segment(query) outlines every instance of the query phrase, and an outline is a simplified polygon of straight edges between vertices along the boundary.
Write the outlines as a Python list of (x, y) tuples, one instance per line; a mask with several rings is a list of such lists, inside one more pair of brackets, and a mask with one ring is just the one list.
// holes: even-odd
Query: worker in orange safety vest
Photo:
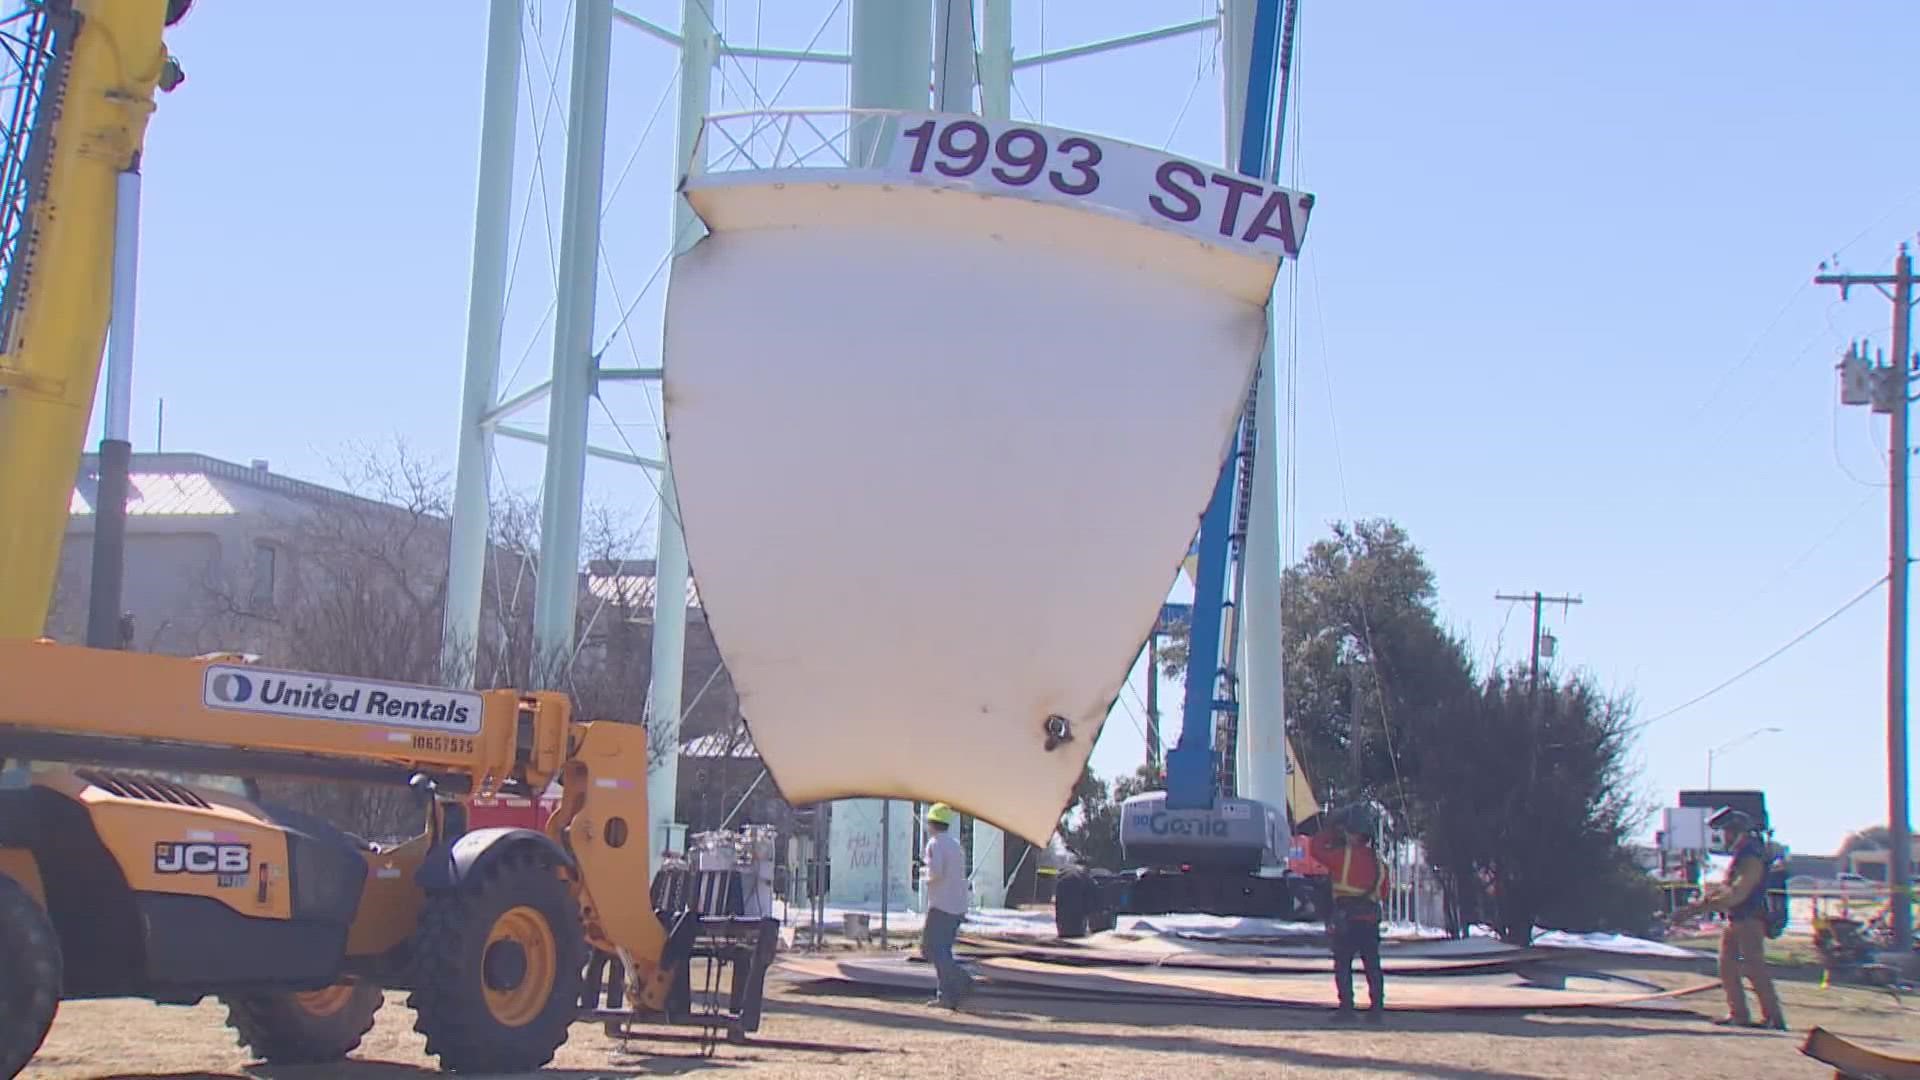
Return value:
[(1381, 904), (1388, 885), (1387, 869), (1372, 847), (1371, 815), (1364, 806), (1355, 805), (1329, 813), (1324, 826), (1308, 839), (1309, 856), (1328, 869), (1333, 901), (1326, 922), (1332, 949), (1338, 1005), (1333, 1018), (1338, 1022), (1354, 1018), (1353, 960), (1357, 957), (1363, 962), (1369, 993), (1368, 1022), (1378, 1024), (1384, 1016), (1384, 979), (1380, 955)]

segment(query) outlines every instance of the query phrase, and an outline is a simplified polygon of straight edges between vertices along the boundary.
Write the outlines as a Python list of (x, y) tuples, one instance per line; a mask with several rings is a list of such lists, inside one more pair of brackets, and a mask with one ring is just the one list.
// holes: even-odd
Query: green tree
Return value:
[(1890, 850), (1892, 846), (1890, 829), (1884, 825), (1875, 825), (1850, 833), (1844, 840), (1837, 857), (1844, 858), (1857, 851), (1868, 850)]
[[(1472, 921), (1487, 921), (1512, 941), (1529, 939), (1537, 919), (1566, 929), (1640, 929), (1657, 904), (1623, 842), (1638, 816), (1625, 757), (1627, 701), (1602, 695), (1588, 681), (1544, 678), (1537, 695), (1529, 694), (1525, 674), (1479, 676), (1464, 643), (1444, 626), (1437, 612), (1436, 578), (1405, 530), (1387, 519), (1338, 523), (1283, 574), (1283, 645), (1289, 736), (1323, 802), (1371, 801), (1387, 808), (1390, 833), (1418, 840), (1444, 884), (1456, 934)], [(1170, 676), (1184, 672), (1187, 628), (1177, 627), (1156, 657)]]
[(1535, 926), (1642, 931), (1654, 905), (1644, 874), (1633, 867), (1625, 841), (1644, 813), (1634, 796), (1627, 760), (1630, 705), (1624, 698), (1605, 695), (1582, 676), (1559, 679), (1544, 673), (1536, 691), (1522, 668), (1488, 677), (1474, 698), (1416, 717), (1412, 734), (1415, 767), (1410, 785), (1417, 833), (1430, 857), (1469, 889), (1483, 882), (1490, 899), (1489, 920), (1503, 941), (1528, 944)]
[(1164, 788), (1164, 777), (1160, 772), (1143, 765), (1130, 774), (1115, 778), (1110, 789), (1093, 776), (1090, 769), (1083, 775), (1082, 785), (1075, 788), (1080, 815), (1071, 823), (1063, 823), (1061, 830), (1063, 842), (1081, 863), (1088, 866), (1111, 870), (1123, 869), (1123, 854), (1120, 843), (1120, 816), (1125, 800), (1139, 794)]
[[(1441, 627), (1435, 608), (1434, 575), (1404, 529), (1385, 518), (1334, 524), (1331, 536), (1312, 544), (1300, 562), (1284, 571), (1283, 661), (1289, 734), (1307, 772), (1324, 790), (1317, 793), (1324, 801), (1375, 800), (1399, 813), (1405, 807), (1406, 717), (1472, 695), (1472, 665), (1463, 646)], [(1166, 637), (1156, 657), (1169, 677), (1183, 676), (1188, 653), (1188, 626), (1179, 623)], [(1396, 832), (1408, 823), (1394, 821)]]
[[(1285, 687), (1290, 734), (1308, 772), (1329, 789), (1320, 795), (1338, 801), (1373, 799), (1404, 818), (1406, 803), (1403, 787), (1413, 766), (1406, 727), (1414, 717), (1439, 713), (1472, 693), (1472, 664), (1463, 646), (1441, 626), (1434, 605), (1436, 594), (1433, 573), (1404, 530), (1388, 520), (1335, 524), (1332, 537), (1315, 542), (1283, 578)], [(1396, 821), (1396, 832), (1411, 823)]]

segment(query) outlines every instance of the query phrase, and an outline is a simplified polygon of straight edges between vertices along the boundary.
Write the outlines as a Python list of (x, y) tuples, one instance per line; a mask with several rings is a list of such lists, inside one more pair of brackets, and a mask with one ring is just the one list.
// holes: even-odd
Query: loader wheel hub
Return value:
[(483, 976), (486, 987), (490, 990), (502, 992), (514, 989), (524, 981), (528, 968), (526, 950), (520, 943), (510, 940), (495, 941), (487, 948), (483, 963)]
[(553, 932), (546, 919), (533, 907), (519, 906), (502, 913), (492, 926), (482, 957), (481, 970), (487, 1007), (495, 1020), (507, 1026), (524, 1026), (537, 1018), (546, 1008), (557, 984), (559, 951)]

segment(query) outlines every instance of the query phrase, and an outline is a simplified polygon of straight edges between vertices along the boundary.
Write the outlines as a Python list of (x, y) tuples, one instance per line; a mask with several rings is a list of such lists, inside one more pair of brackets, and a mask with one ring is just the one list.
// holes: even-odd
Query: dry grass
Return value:
[[(913, 997), (883, 997), (772, 982), (768, 1016), (759, 1037), (828, 1044), (822, 1051), (722, 1046), (710, 1060), (685, 1043), (636, 1041), (624, 1048), (583, 1023), (544, 1077), (624, 1078), (701, 1073), (748, 1078), (834, 1077), (896, 1080), (1192, 1076), (1205, 1080), (1284, 1077), (1337, 1070), (1354, 1077), (1519, 1078), (1659, 1075), (1662, 1080), (1832, 1076), (1797, 1052), (1802, 1033), (1815, 1024), (1870, 1045), (1920, 1038), (1920, 1000), (1898, 1004), (1886, 992), (1817, 986), (1817, 973), (1787, 973), (1782, 985), (1795, 1034), (1722, 1031), (1703, 1022), (1721, 1008), (1717, 994), (1688, 999), (1689, 1010), (1671, 1016), (1571, 1014), (1395, 1014), (1386, 1028), (1329, 1029), (1320, 1014), (1301, 1010), (1097, 1005), (982, 996), (965, 1016), (929, 1010)], [(422, 1076), (433, 1067), (396, 994), (354, 1062), (325, 1068), (250, 1068), (212, 1003), (184, 1010), (129, 1002), (79, 1002), (65, 1007), (42, 1054), (23, 1076), (35, 1080), (262, 1077), (271, 1080), (394, 1080)], [(1699, 981), (1700, 968), (1638, 968), (1625, 972), (1670, 986)]]

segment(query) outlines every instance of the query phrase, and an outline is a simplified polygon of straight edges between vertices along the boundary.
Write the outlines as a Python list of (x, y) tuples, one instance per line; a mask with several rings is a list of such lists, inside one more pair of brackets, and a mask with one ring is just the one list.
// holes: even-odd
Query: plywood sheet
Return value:
[(1809, 1033), (1802, 1047), (1802, 1054), (1835, 1068), (1838, 1076), (1847, 1080), (1920, 1080), (1920, 1056), (1913, 1056), (1917, 1051), (1904, 1049), (1898, 1054), (1866, 1047), (1842, 1038), (1816, 1026)]

